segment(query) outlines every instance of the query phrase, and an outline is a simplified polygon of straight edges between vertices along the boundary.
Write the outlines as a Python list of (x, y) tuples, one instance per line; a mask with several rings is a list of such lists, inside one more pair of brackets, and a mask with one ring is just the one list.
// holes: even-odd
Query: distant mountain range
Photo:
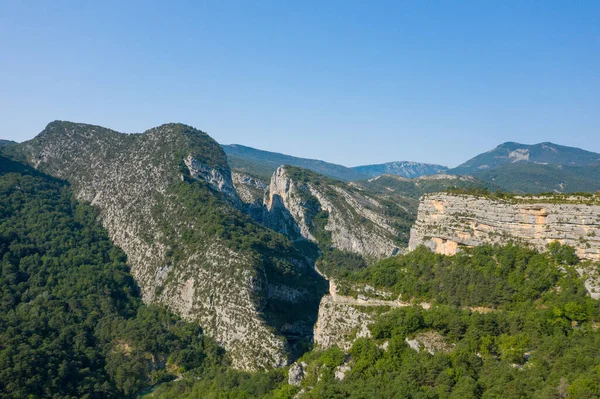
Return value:
[(492, 150), (479, 155), (448, 172), (463, 175), (468, 174), (498, 186), (507, 191), (522, 193), (559, 192), (561, 193), (585, 191), (590, 192), (600, 190), (600, 154), (572, 147), (563, 146), (548, 142), (532, 145), (528, 145), (512, 142), (508, 142), (500, 145)]
[(385, 175), (394, 175), (409, 178), (441, 174), (474, 176), (480, 181), (489, 183), (490, 187), (518, 193), (562, 192), (595, 191), (600, 190), (600, 154), (572, 147), (563, 146), (548, 142), (532, 145), (528, 145), (512, 142), (506, 142), (487, 152), (480, 154), (455, 168), (451, 169), (440, 165), (406, 161), (402, 161), (360, 166), (349, 168), (344, 166), (322, 161), (295, 157), (239, 145), (223, 145), (232, 170), (268, 180), (278, 166), (286, 164), (307, 169), (335, 179), (346, 181), (358, 181)]
[(511, 142), (507, 142), (500, 145), (492, 150), (479, 155), (451, 170), (450, 173), (457, 174), (470, 174), (481, 171), (493, 169), (502, 165), (520, 163), (548, 164), (577, 166), (600, 165), (600, 154), (572, 147), (563, 146), (548, 142), (532, 145), (528, 145)]
[(319, 160), (301, 158), (274, 152), (265, 151), (237, 144), (230, 145), (221, 145), (227, 156), (230, 167), (234, 170), (248, 174), (268, 180), (277, 168), (282, 165), (290, 165), (307, 169), (329, 177), (344, 181), (361, 180), (369, 177), (351, 168)]
[(391, 174), (409, 178), (413, 178), (422, 176), (447, 173), (448, 167), (440, 165), (408, 161), (399, 161), (380, 164), (366, 165), (351, 168), (371, 178), (386, 174)]
[(266, 179), (270, 177), (277, 168), (282, 165), (289, 165), (304, 168), (332, 178), (344, 181), (352, 181), (361, 180), (387, 174), (392, 174), (409, 178), (448, 172), (448, 168), (444, 166), (408, 161), (402, 161), (352, 167), (348, 167), (319, 160), (301, 158), (279, 153), (266, 151), (236, 144), (231, 145), (222, 145), (232, 169)]
[(470, 174), (479, 179), (493, 184), (505, 191), (519, 193), (538, 193), (547, 192), (562, 193), (585, 192), (595, 192), (600, 190), (600, 165), (574, 166), (555, 164), (518, 163), (505, 164), (492, 169)]

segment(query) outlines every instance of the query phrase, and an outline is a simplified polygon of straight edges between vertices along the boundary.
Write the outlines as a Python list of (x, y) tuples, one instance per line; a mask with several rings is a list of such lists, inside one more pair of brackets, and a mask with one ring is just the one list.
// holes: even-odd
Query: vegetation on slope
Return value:
[[(417, 200), (424, 194), (438, 192), (453, 189), (471, 189), (475, 190), (482, 189), (492, 192), (497, 191), (498, 187), (485, 181), (466, 176), (458, 176), (444, 175), (425, 177), (413, 179), (408, 179), (390, 175), (382, 175), (377, 178), (359, 182), (363, 186), (367, 189), (383, 196), (387, 196), (394, 199), (399, 197)], [(409, 202), (414, 205), (414, 201)]]
[(559, 193), (592, 192), (600, 190), (600, 165), (581, 166), (547, 165), (524, 163), (518, 163), (499, 166), (494, 169), (473, 173), (475, 177), (501, 187), (507, 191), (517, 193), (539, 193), (550, 192)]
[(578, 166), (598, 165), (600, 162), (600, 154), (573, 147), (563, 146), (548, 142), (532, 145), (528, 145), (512, 142), (506, 142), (487, 152), (480, 154), (466, 162), (451, 170), (450, 173), (457, 174), (470, 174), (486, 170), (491, 170), (502, 165), (513, 164), (524, 164), (528, 163), (546, 165), (555, 165)]
[(23, 165), (0, 156), (0, 255), (1, 263), (0, 286), (0, 397), (11, 398), (51, 397), (56, 398), (95, 398), (118, 397), (134, 394), (146, 385), (172, 378), (185, 370), (212, 366), (222, 362), (222, 352), (213, 341), (203, 335), (199, 326), (183, 322), (167, 311), (142, 304), (138, 288), (128, 270), (124, 253), (110, 242), (106, 233), (99, 225), (93, 208), (73, 201), (71, 192), (65, 183), (42, 174)]
[(600, 204), (600, 192), (593, 193), (587, 192), (577, 192), (566, 194), (559, 194), (550, 192), (546, 192), (535, 194), (518, 194), (501, 191), (490, 191), (484, 188), (460, 188), (456, 187), (446, 190), (447, 193), (455, 195), (463, 195), (487, 198), (493, 200), (510, 202), (514, 204), (537, 203), (572, 204), (577, 204), (596, 205)]
[[(304, 388), (301, 398), (453, 398), (595, 398), (600, 396), (600, 355), (597, 349), (600, 344), (600, 303), (588, 297), (574, 266), (579, 266), (572, 248), (555, 244), (544, 254), (512, 244), (503, 247), (480, 246), (453, 257), (433, 254), (424, 248), (384, 261), (358, 272), (347, 272), (344, 277), (355, 284), (369, 284), (377, 288), (406, 293), (416, 301), (427, 300), (433, 303), (428, 311), (418, 306), (394, 309), (363, 309), (374, 313), (375, 321), (370, 327), (372, 337), (357, 339), (347, 354), (336, 348), (324, 351), (314, 350), (301, 359), (309, 364), (300, 387), (288, 386), (284, 379), (260, 373), (242, 379), (222, 376), (217, 384), (187, 379), (179, 383), (168, 383), (156, 392), (156, 398), (291, 398)], [(430, 354), (427, 350), (415, 351), (405, 342), (423, 333), (438, 334), (446, 342), (446, 349)], [(341, 365), (348, 366), (343, 381), (335, 378), (336, 368)]]
[[(39, 169), (69, 180), (79, 198), (94, 199), (110, 231), (128, 253), (138, 281), (149, 300), (186, 313), (188, 317), (202, 320), (203, 327), (231, 350), (233, 361), (246, 367), (262, 367), (284, 361), (288, 351), (281, 335), (287, 338), (293, 350), (306, 344), (310, 339), (324, 283), (286, 238), (257, 224), (235, 207), (237, 203), (231, 187), (226, 155), (218, 143), (205, 133), (184, 124), (166, 124), (149, 130), (144, 133), (127, 135), (97, 126), (58, 121), (52, 123), (36, 138), (22, 145), (22, 149)], [(194, 296), (182, 296), (185, 280), (193, 287)], [(281, 302), (300, 308), (296, 313), (286, 310)], [(268, 334), (263, 342), (258, 339)]]
[[(256, 280), (273, 285), (282, 285), (307, 294), (295, 303), (267, 297), (268, 289), (264, 290), (264, 296), (257, 296), (256, 300), (262, 304), (261, 308), (268, 323), (287, 338), (294, 356), (304, 351), (312, 338), (312, 326), (316, 321), (320, 299), (326, 291), (326, 282), (310, 268), (303, 255), (286, 237), (252, 221), (249, 216), (238, 210), (231, 207), (203, 181), (188, 178), (173, 184), (167, 192), (182, 209), (177, 214), (178, 231), (174, 230), (166, 219), (173, 216), (156, 206), (153, 211), (157, 220), (162, 221), (164, 244), (168, 248), (172, 264), (176, 267), (181, 259), (186, 258), (186, 253), (206, 245), (207, 237), (215, 237), (232, 249), (245, 254), (252, 259)], [(302, 329), (289, 333), (284, 327), (300, 322)], [(222, 274), (235, 272), (222, 268)], [(261, 281), (264, 275), (267, 281)]]

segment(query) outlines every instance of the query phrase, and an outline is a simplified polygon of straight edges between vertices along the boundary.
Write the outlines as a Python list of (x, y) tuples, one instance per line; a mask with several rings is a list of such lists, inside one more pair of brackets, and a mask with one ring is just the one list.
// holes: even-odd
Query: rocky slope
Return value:
[(242, 201), (242, 205), (246, 213), (250, 215), (255, 221), (262, 222), (264, 211), (263, 199), (268, 186), (268, 182), (258, 177), (238, 172), (232, 172), (232, 176), (233, 184), (239, 197)]
[[(24, 143), (19, 147), (33, 166), (52, 175), (69, 181), (78, 199), (90, 202), (100, 210), (101, 219), (112, 240), (126, 252), (132, 273), (139, 284), (145, 301), (164, 304), (189, 320), (196, 320), (230, 352), (234, 366), (250, 369), (287, 364), (290, 348), (284, 336), (289, 331), (295, 340), (309, 334), (315, 319), (319, 298), (319, 279), (301, 255), (282, 237), (256, 224), (238, 210), (242, 205), (234, 187), (225, 155), (217, 143), (203, 132), (182, 124), (166, 124), (139, 134), (123, 134), (97, 126), (64, 122), (53, 122), (33, 140)], [(314, 316), (307, 312), (288, 312), (295, 308), (314, 309)]]
[(296, 240), (305, 239), (317, 243), (328, 244), (337, 249), (361, 255), (368, 259), (377, 259), (390, 256), (398, 252), (400, 248), (399, 230), (395, 227), (395, 219), (409, 215), (405, 209), (389, 208), (390, 204), (384, 204), (374, 197), (350, 185), (324, 177), (312, 172), (288, 166), (277, 168), (272, 178), (265, 199), (265, 204), (267, 211), (264, 221), (266, 225)]
[(435, 252), (450, 255), (454, 254), (463, 246), (469, 247), (485, 243), (505, 243), (510, 240), (521, 240), (532, 245), (540, 250), (545, 250), (547, 244), (556, 241), (573, 246), (580, 258), (598, 261), (600, 257), (600, 198), (596, 196), (583, 197), (579, 196), (543, 196), (509, 197), (505, 199), (495, 199), (491, 197), (456, 194), (438, 193), (424, 196), (420, 202), (417, 220), (411, 232), (409, 246), (411, 250), (420, 245), (425, 245)]

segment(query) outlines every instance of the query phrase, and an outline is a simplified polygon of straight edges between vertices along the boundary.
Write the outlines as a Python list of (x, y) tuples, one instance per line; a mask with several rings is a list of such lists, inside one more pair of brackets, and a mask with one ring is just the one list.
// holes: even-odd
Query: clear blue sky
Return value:
[(351, 166), (397, 160), (411, 160), (456, 165), (507, 140), (528, 143), (550, 141), (600, 152), (600, 1), (239, 1), (184, 2), (116, 1), (0, 1), (0, 137), (23, 142), (41, 131), (48, 122), (59, 119), (103, 125), (123, 132), (140, 132), (164, 122), (181, 121), (208, 132), (221, 143), (237, 143), (299, 156), (322, 159)]

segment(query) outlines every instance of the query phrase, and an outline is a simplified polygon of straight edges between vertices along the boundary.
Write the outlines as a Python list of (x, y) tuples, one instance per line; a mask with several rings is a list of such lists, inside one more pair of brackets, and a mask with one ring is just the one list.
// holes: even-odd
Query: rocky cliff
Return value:
[(420, 202), (417, 220), (411, 232), (409, 247), (410, 251), (421, 244), (440, 254), (453, 255), (463, 246), (470, 247), (485, 243), (505, 243), (511, 240), (519, 240), (530, 244), (540, 250), (545, 250), (546, 245), (554, 241), (573, 246), (581, 259), (600, 260), (600, 198), (596, 196), (587, 197), (577, 196), (515, 196), (502, 199), (470, 195), (437, 193), (423, 196)]
[(340, 250), (355, 253), (371, 260), (390, 256), (398, 252), (400, 243), (397, 230), (394, 225), (394, 217), (388, 208), (374, 197), (348, 184), (324, 177), (309, 171), (287, 166), (277, 168), (272, 178), (264, 201), (267, 211), (264, 222), (268, 226), (294, 239), (304, 239), (319, 243), (324, 243)]
[[(90, 202), (100, 210), (101, 219), (113, 241), (125, 251), (132, 273), (140, 285), (145, 301), (164, 304), (187, 319), (196, 320), (230, 352), (234, 366), (249, 369), (285, 365), (288, 361), (291, 341), (285, 339), (286, 331), (292, 333), (294, 341), (311, 333), (319, 300), (319, 278), (286, 239), (256, 224), (238, 210), (242, 204), (232, 183), (232, 177), (224, 153), (217, 143), (203, 132), (182, 124), (166, 124), (139, 134), (123, 134), (97, 126), (64, 122), (53, 122), (37, 137), (21, 145), (21, 149), (33, 166), (51, 175), (70, 181), (78, 199)], [(314, 316), (307, 312), (288, 312), (295, 308), (314, 309)]]

